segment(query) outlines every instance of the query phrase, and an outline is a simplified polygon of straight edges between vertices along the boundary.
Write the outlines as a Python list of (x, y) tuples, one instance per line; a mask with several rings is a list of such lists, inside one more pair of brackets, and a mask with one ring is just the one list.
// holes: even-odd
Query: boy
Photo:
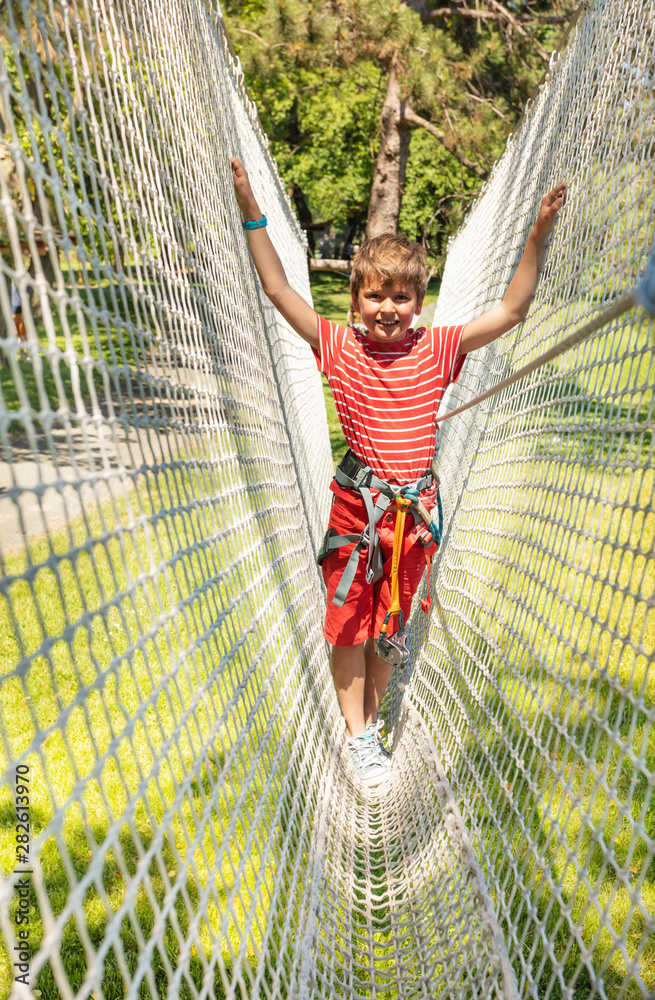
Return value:
[[(375, 640), (391, 603), (390, 575), (396, 515), (396, 493), (430, 508), (435, 501), (435, 485), (429, 470), (434, 446), (434, 419), (446, 386), (458, 377), (466, 354), (486, 345), (525, 319), (545, 257), (547, 240), (566, 195), (566, 184), (560, 183), (544, 198), (521, 260), (501, 304), (465, 325), (414, 330), (411, 322), (421, 311), (428, 278), (423, 249), (400, 236), (382, 235), (363, 244), (353, 259), (351, 278), (352, 310), (360, 314), (366, 333), (327, 322), (288, 284), (283, 267), (266, 231), (266, 222), (254, 197), (245, 168), (234, 157), (232, 165), (235, 194), (244, 219), (250, 250), (265, 293), (291, 326), (311, 346), (332, 389), (340, 421), (351, 450), (341, 464), (331, 488), (334, 495), (322, 568), (327, 588), (326, 638), (332, 646), (333, 676), (347, 731), (348, 747), (356, 775), (370, 788), (389, 780), (388, 754), (382, 744), (376, 715), (393, 670), (394, 651), (386, 643), (385, 659), (376, 654)], [(399, 622), (406, 618), (425, 566), (424, 547), (411, 517), (406, 518), (398, 574)], [(433, 551), (439, 536), (435, 527), (422, 538)]]

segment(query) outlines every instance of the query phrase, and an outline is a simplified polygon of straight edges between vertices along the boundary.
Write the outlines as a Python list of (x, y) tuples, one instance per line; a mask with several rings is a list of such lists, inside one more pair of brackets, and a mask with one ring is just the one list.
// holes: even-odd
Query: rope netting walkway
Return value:
[[(357, 788), (343, 754), (343, 730), (322, 635), (324, 595), (314, 556), (325, 526), (332, 468), (320, 380), (308, 350), (267, 303), (253, 271), (231, 188), (229, 155), (245, 160), (288, 275), (309, 296), (305, 247), (229, 45), (217, 3), (193, 0), (18, 1), (0, 8), (0, 355), (1, 767), (0, 996), (72, 999), (250, 997), (638, 998), (655, 993), (655, 773), (653, 367), (649, 320), (635, 307), (603, 326), (573, 350), (440, 426), (438, 460), (447, 519), (430, 621), (413, 617), (411, 677), (394, 677), (383, 709), (394, 750), (392, 781), (385, 792)], [(529, 319), (518, 330), (469, 359), (444, 408), (466, 403), (592, 319), (640, 278), (653, 237), (655, 10), (651, 2), (598, 1), (586, 6), (449, 253), (436, 321), (465, 321), (499, 300), (519, 257), (542, 193), (564, 178), (571, 188)], [(27, 340), (12, 317), (19, 296)]]

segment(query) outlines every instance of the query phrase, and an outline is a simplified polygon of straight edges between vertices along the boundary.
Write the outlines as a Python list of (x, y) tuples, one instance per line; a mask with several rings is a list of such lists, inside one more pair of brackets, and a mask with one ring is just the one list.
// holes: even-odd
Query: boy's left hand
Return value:
[(558, 213), (566, 202), (567, 183), (561, 182), (542, 198), (537, 219), (533, 227), (524, 252), (518, 267), (501, 303), (466, 324), (460, 343), (459, 354), (461, 355), (485, 346), (524, 320), (527, 316), (530, 304), (535, 293), (539, 274), (544, 264), (549, 235), (554, 228)]
[(567, 186), (566, 182), (561, 182), (542, 198), (540, 209), (534, 227), (535, 235), (544, 237), (550, 234), (554, 227), (559, 210), (566, 204)]

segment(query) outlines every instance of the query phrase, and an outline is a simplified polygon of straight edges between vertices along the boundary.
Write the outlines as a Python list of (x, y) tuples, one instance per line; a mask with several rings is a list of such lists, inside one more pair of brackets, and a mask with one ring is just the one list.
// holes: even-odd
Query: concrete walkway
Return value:
[(111, 497), (123, 497), (134, 488), (134, 471), (144, 464), (163, 460), (161, 443), (155, 430), (115, 425), (114, 434), (110, 425), (103, 422), (93, 424), (88, 421), (83, 432), (78, 425), (67, 432), (60, 426), (52, 429), (49, 435), (39, 430), (36, 438), (37, 452), (33, 450), (26, 432), (11, 436), (11, 461), (0, 461), (0, 553), (4, 556), (25, 546), (26, 542), (63, 526), (85, 510), (96, 508)]

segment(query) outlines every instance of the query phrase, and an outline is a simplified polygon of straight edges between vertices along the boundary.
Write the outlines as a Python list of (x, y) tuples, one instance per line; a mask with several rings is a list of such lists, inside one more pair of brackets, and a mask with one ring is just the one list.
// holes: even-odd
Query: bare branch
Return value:
[(549, 55), (533, 34), (524, 29), (523, 24), (540, 23), (566, 23), (570, 20), (570, 16), (562, 16), (548, 15), (544, 16), (528, 14), (513, 14), (498, 0), (488, 0), (495, 10), (489, 10), (471, 9), (467, 7), (457, 8), (449, 7), (436, 9), (423, 16), (425, 20), (432, 20), (442, 17), (466, 17), (479, 19), (502, 21), (509, 25), (520, 35), (530, 40), (534, 46), (536, 51), (544, 61), (549, 62)]
[(424, 129), (428, 132), (459, 162), (468, 169), (472, 171), (480, 178), (485, 178), (489, 171), (475, 163), (463, 154), (458, 148), (455, 139), (450, 139), (445, 133), (432, 123), (418, 115), (410, 108), (406, 106), (404, 110), (403, 121), (409, 127), (419, 127)]
[(270, 44), (265, 41), (260, 35), (253, 31), (245, 28), (236, 27), (236, 29), (233, 28), (232, 30), (236, 30), (241, 33), (249, 35), (253, 37), (257, 40), (267, 48), (270, 48)]
[(286, 47), (289, 43), (285, 42), (280, 42), (273, 44), (268, 42), (258, 34), (251, 30), (238, 27), (232, 29), (251, 36), (253, 37), (268, 49), (271, 50), (281, 47)]
[[(482, 10), (466, 8), (441, 7), (428, 12), (422, 16), (426, 22), (443, 18), (456, 17), (501, 21), (506, 19), (505, 15), (497, 11)], [(538, 23), (553, 24), (565, 24), (569, 22), (572, 15), (561, 15), (517, 14), (512, 16), (517, 23), (526, 24)], [(416, 10), (415, 4), (406, 0), (407, 5)]]
[(493, 112), (502, 120), (506, 120), (508, 116), (504, 114), (499, 110), (491, 99), (477, 96), (469, 91), (468, 90), (468, 95), (470, 99), (479, 103), (488, 104)]
[(492, 5), (520, 35), (531, 40), (537, 52), (545, 62), (549, 63), (549, 55), (540, 43), (536, 40), (532, 34), (525, 30), (513, 14), (502, 4), (497, 0), (488, 0)]

